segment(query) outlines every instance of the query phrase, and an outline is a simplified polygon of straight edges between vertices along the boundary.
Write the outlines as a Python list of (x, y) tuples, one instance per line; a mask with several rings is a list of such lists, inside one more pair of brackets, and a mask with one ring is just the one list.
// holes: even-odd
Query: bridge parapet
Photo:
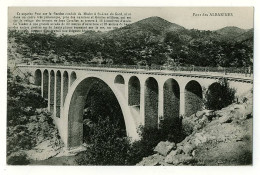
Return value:
[(39, 68), (50, 68), (59, 69), (80, 70), (91, 71), (108, 72), (129, 73), (142, 74), (163, 75), (170, 76), (197, 77), (199, 78), (216, 79), (218, 80), (224, 78), (228, 79), (230, 81), (236, 81), (249, 83), (253, 84), (253, 75), (251, 71), (250, 73), (244, 68), (225, 68), (203, 67), (197, 67), (194, 69), (191, 67), (178, 67), (170, 69), (160, 69), (157, 67), (150, 66), (152, 67), (138, 66), (130, 65), (126, 66), (118, 65), (92, 65), (88, 64), (74, 65), (76, 64), (70, 65), (63, 65), (51, 64), (40, 64), (34, 65), (20, 64), (16, 67)]
[(82, 67), (87, 67), (106, 68), (113, 68), (124, 69), (153, 70), (164, 70), (173, 71), (196, 72), (216, 72), (226, 74), (231, 74), (229, 73), (236, 74), (248, 74), (252, 75), (253, 73), (253, 69), (250, 67), (242, 67), (238, 68), (232, 67), (211, 67), (191, 66), (168, 66), (154, 65), (150, 66), (134, 65), (124, 65), (104, 64), (85, 64), (79, 63), (81, 64), (75, 63), (64, 64), (54, 63), (43, 63), (39, 64), (32, 64), (35, 65), (42, 65), (49, 66), (53, 65), (58, 66), (63, 66)]

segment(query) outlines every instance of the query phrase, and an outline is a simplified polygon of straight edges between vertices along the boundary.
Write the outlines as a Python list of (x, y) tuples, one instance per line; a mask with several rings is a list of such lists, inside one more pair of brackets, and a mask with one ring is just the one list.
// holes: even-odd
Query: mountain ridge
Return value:
[[(228, 26), (215, 30), (207, 30), (191, 29), (187, 29), (184, 27), (175, 23), (170, 22), (160, 17), (156, 16), (152, 16), (138, 21), (123, 27), (115, 29), (110, 31), (102, 32), (88, 31), (84, 33), (76, 35), (74, 36), (81, 37), (85, 38), (84, 37), (95, 40), (95, 39), (98, 40), (103, 37), (108, 38), (127, 38), (132, 37), (130, 38), (135, 38), (141, 35), (151, 35), (155, 38), (160, 41), (163, 40), (165, 33), (169, 32), (180, 33), (187, 33), (187, 31), (196, 30), (203, 32), (204, 31), (210, 31), (217, 34), (217, 35), (212, 34), (211, 36), (219, 39), (220, 40), (228, 41), (233, 42), (235, 41), (238, 42), (242, 40), (246, 40), (253, 37), (253, 32), (249, 32), (254, 29), (253, 28), (249, 29), (243, 29), (236, 26)], [(233, 40), (235, 38), (241, 38), (238, 36), (242, 36), (243, 34), (243, 39), (239, 39)]]

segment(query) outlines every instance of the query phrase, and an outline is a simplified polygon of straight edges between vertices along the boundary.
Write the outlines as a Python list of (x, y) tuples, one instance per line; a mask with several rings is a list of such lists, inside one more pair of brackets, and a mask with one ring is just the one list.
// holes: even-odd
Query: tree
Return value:
[(235, 89), (229, 87), (229, 83), (228, 83), (227, 79), (223, 79), (218, 82), (219, 83), (214, 83), (211, 85), (209, 87), (205, 95), (205, 107), (210, 110), (219, 110), (223, 108), (228, 106), (228, 105), (232, 104), (235, 98)]

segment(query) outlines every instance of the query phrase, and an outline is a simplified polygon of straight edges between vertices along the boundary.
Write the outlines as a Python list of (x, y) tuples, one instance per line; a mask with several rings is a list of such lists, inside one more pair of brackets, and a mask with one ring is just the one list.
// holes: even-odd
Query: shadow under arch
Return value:
[(159, 92), (159, 88), (158, 83), (156, 79), (152, 77), (148, 77), (145, 82), (145, 102), (144, 106), (145, 110), (145, 127), (150, 128), (157, 128), (158, 126), (158, 102), (159, 98), (158, 96)]
[(215, 82), (209, 85), (205, 95), (206, 99), (206, 101), (205, 106), (209, 109), (218, 110), (222, 109), (225, 105), (222, 100), (222, 98), (225, 98), (223, 92), (222, 86), (221, 86), (220, 82)]
[(34, 76), (35, 78), (34, 84), (37, 86), (41, 86), (42, 78), (42, 73), (40, 69), (37, 69), (35, 72)]
[(68, 85), (69, 81), (69, 75), (67, 71), (64, 71), (63, 76), (63, 83), (62, 81), (63, 85), (63, 96), (62, 107), (64, 103), (68, 92), (69, 84)]
[(48, 100), (48, 96), (49, 86), (49, 73), (47, 69), (45, 69), (43, 73), (43, 97)]
[(188, 117), (193, 114), (202, 109), (203, 104), (202, 93), (202, 88), (200, 84), (196, 81), (194, 80), (192, 80), (188, 82), (185, 87), (185, 115)]
[(74, 82), (69, 91), (66, 98), (64, 106), (64, 124), (65, 128), (60, 128), (65, 132), (61, 134), (66, 147), (71, 148), (80, 146), (83, 142), (83, 114), (85, 105), (85, 101), (92, 86), (95, 82), (100, 81), (104, 83), (111, 89), (115, 96), (119, 104), (123, 114), (127, 136), (131, 137), (132, 140), (138, 140), (139, 136), (137, 132), (137, 126), (134, 120), (131, 115), (131, 113), (128, 107), (126, 100), (122, 94), (111, 81), (103, 77), (99, 76), (85, 76), (79, 78)]
[(125, 81), (122, 75), (120, 75), (120, 74), (116, 76), (114, 80), (114, 83), (117, 84), (125, 84)]
[(138, 106), (140, 109), (140, 91), (141, 89), (140, 85), (140, 81), (137, 76), (134, 76), (130, 77), (128, 85), (128, 102), (129, 106)]
[(77, 75), (73, 70), (70, 75), (70, 87), (72, 85), (77, 78)]
[(58, 70), (56, 73), (56, 117), (58, 117), (59, 119), (60, 115), (61, 99), (61, 72)]
[(164, 105), (164, 117), (169, 118), (169, 117), (173, 118), (177, 118), (179, 117), (180, 105), (180, 88), (178, 83), (175, 79), (171, 78), (170, 78), (166, 81), (165, 82), (163, 87), (164, 95), (164, 101), (163, 99)]
[[(50, 76), (50, 103), (49, 101), (50, 106), (50, 110), (53, 114), (54, 110), (54, 106), (55, 94), (55, 72), (52, 70), (51, 69)], [(53, 115), (55, 115), (54, 113)]]

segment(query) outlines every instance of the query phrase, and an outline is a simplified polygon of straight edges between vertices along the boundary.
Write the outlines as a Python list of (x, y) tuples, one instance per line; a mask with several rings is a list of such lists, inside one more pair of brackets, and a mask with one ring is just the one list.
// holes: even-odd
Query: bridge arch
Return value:
[(221, 85), (219, 82), (215, 82), (210, 85), (209, 86), (207, 90), (206, 94), (209, 94), (214, 97), (219, 97), (214, 99), (212, 98), (211, 98), (212, 100), (211, 101), (207, 101), (208, 104), (212, 107), (214, 107), (214, 109), (218, 109), (220, 110), (224, 105), (220, 103), (219, 102), (220, 99), (221, 101), (222, 95), (221, 96), (222, 91), (221, 93), (222, 89)]
[(77, 76), (75, 72), (73, 71), (72, 70), (70, 77), (70, 87), (77, 78)]
[(34, 84), (37, 86), (41, 86), (42, 78), (42, 74), (40, 69), (37, 69), (35, 72), (35, 76), (34, 74), (35, 79)]
[(100, 81), (106, 84), (112, 91), (117, 99), (122, 111), (124, 118), (127, 135), (134, 140), (138, 140), (139, 136), (137, 132), (137, 127), (135, 122), (131, 115), (131, 113), (127, 106), (127, 102), (122, 94), (116, 87), (114, 84), (104, 77), (100, 76), (93, 76), (87, 75), (89, 76), (82, 77), (76, 80), (71, 87), (67, 95), (64, 106), (64, 114), (65, 126), (67, 126), (65, 135), (62, 134), (64, 138), (66, 147), (76, 147), (81, 145), (83, 141), (83, 112), (85, 104), (85, 101), (88, 95), (88, 93), (92, 86), (96, 81)]
[(122, 75), (117, 75), (114, 80), (114, 83), (117, 84), (125, 84), (125, 81)]
[(56, 73), (56, 117), (58, 117), (59, 119), (60, 115), (61, 99), (61, 72), (58, 70)]
[(145, 84), (145, 100), (144, 104), (145, 116), (145, 127), (149, 127), (156, 128), (158, 127), (158, 90), (159, 92), (158, 84), (155, 78), (151, 77), (150, 77), (146, 79)]
[(131, 106), (140, 106), (140, 83), (139, 79), (135, 76), (131, 76), (133, 77), (130, 77), (128, 85), (128, 105)]
[(49, 84), (49, 74), (47, 68), (45, 71), (44, 69), (43, 76), (43, 98), (48, 99)]
[(179, 117), (180, 105), (180, 88), (178, 82), (172, 78), (170, 78), (166, 81), (165, 82), (163, 87), (164, 101), (163, 99), (164, 105), (164, 113), (163, 113), (165, 118), (177, 118)]
[(194, 80), (192, 80), (188, 82), (185, 87), (185, 115), (188, 116), (192, 115), (193, 114), (202, 109), (203, 104), (202, 93), (202, 88), (200, 84), (196, 81)]
[(63, 95), (63, 97), (62, 106), (64, 104), (66, 97), (66, 96), (68, 92), (69, 83), (68, 85), (69, 82), (69, 78), (68, 73), (69, 72), (65, 71), (63, 73), (63, 93), (62, 91)]
[(55, 72), (52, 70), (51, 69), (50, 76), (50, 110), (53, 114), (54, 110), (54, 100), (55, 92), (54, 94), (55, 88), (54, 86), (55, 82)]

